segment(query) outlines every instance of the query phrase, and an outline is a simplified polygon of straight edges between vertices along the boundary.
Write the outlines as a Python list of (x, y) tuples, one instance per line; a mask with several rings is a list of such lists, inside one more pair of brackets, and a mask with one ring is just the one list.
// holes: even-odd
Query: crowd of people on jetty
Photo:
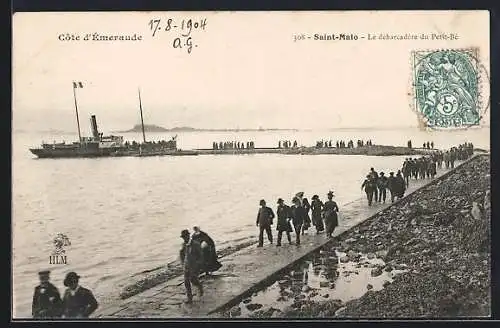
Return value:
[(283, 232), (285, 232), (287, 237), (288, 243), (292, 244), (291, 233), (295, 233), (295, 245), (299, 246), (301, 242), (300, 238), (311, 226), (311, 224), (315, 226), (317, 235), (324, 232), (326, 227), (326, 237), (331, 238), (334, 231), (338, 224), (338, 214), (339, 208), (337, 204), (333, 199), (334, 195), (331, 190), (327, 195), (327, 201), (323, 203), (320, 199), (318, 195), (313, 195), (310, 202), (301, 191), (293, 197), (291, 206), (286, 205), (284, 200), (280, 197), (277, 201), (276, 216), (273, 210), (269, 207), (264, 199), (260, 200), (256, 223), (259, 228), (259, 236), (258, 247), (263, 247), (265, 231), (270, 244), (273, 240), (272, 226), (277, 215), (277, 222), (276, 226), (277, 234), (277, 247), (281, 246)]
[(70, 319), (77, 318), (87, 318), (97, 309), (99, 305), (92, 292), (79, 284), (80, 276), (74, 272), (69, 272), (64, 279), (63, 283), (67, 288), (62, 298), (57, 287), (50, 282), (50, 270), (45, 270), (38, 273), (40, 281), (39, 285), (35, 287), (32, 304), (32, 317), (36, 319), (51, 319), (66, 318)]
[[(335, 146), (337, 148), (342, 148), (340, 149), (349, 148), (354, 148), (354, 141), (352, 140), (347, 141), (347, 143), (343, 140), (339, 140), (341, 141), (336, 141)], [(316, 142), (316, 148), (333, 148), (334, 144), (333, 145), (332, 140), (321, 140)], [(373, 146), (371, 139), (366, 141), (362, 140), (357, 140), (356, 145), (358, 147)]]
[(254, 141), (243, 142), (237, 141), (228, 141), (226, 142), (213, 142), (212, 147), (213, 150), (231, 150), (238, 149), (236, 150), (243, 149), (254, 149), (255, 145)]
[(278, 141), (278, 148), (281, 149), (298, 148), (298, 143), (296, 139), (292, 144), (292, 142), (288, 140)]
[(472, 143), (464, 143), (457, 147), (453, 147), (445, 152), (439, 151), (435, 151), (427, 155), (416, 158), (406, 158), (403, 163), (401, 168), (394, 176), (394, 172), (390, 172), (388, 178), (383, 171), (379, 173), (372, 168), (360, 187), (365, 191), (369, 207), (374, 202), (385, 203), (387, 195), (389, 189), (391, 201), (392, 202), (403, 197), (405, 192), (409, 185), (410, 179), (432, 179), (436, 176), (438, 168), (442, 168), (444, 162), (446, 169), (451, 169), (455, 167), (455, 160), (466, 160), (472, 156), (474, 151), (474, 147)]
[[(424, 149), (434, 149), (434, 142), (430, 141), (432, 142), (427, 141), (429, 142), (425, 142), (424, 141), (422, 149), (423, 148)], [(412, 141), (410, 140), (408, 140), (407, 144), (408, 148), (412, 148)]]

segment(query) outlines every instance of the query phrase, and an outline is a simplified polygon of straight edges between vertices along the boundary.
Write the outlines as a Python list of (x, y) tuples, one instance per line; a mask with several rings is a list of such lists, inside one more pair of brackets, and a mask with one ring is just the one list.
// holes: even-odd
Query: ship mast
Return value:
[(143, 138), (144, 143), (146, 143), (145, 133), (144, 126), (143, 118), (142, 105), (140, 91), (140, 89), (138, 89), (139, 100), (140, 110), (141, 119), (141, 123)]
[(77, 103), (76, 94), (76, 87), (74, 83), (73, 86), (73, 90), (74, 100), (76, 115), (77, 125), (78, 129), (79, 141), (80, 143), (82, 141), (81, 134), (79, 119)]

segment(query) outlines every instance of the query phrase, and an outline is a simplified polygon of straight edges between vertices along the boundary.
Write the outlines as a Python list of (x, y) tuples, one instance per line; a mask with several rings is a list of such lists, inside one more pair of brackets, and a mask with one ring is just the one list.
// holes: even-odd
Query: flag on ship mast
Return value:
[(83, 83), (81, 82), (73, 82), (73, 88), (83, 88)]

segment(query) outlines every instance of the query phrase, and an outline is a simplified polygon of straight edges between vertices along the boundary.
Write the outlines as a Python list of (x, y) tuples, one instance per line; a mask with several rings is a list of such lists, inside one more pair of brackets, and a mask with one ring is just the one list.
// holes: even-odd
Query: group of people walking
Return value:
[(390, 172), (388, 178), (383, 171), (379, 173), (372, 168), (371, 169), (361, 186), (361, 188), (365, 191), (369, 206), (371, 206), (373, 202), (384, 203), (386, 202), (387, 194), (387, 188), (390, 192), (391, 203), (396, 199), (399, 199), (403, 197), (406, 190), (407, 186), (400, 170), (398, 170), (396, 176), (394, 176), (394, 172)]
[(57, 287), (50, 282), (50, 270), (39, 271), (40, 284), (35, 287), (32, 304), (32, 317), (36, 319), (81, 318), (88, 318), (98, 307), (98, 303), (93, 294), (90, 290), (79, 285), (80, 276), (73, 272), (69, 272), (64, 279), (63, 283), (67, 288), (62, 299), (57, 288)]
[(296, 139), (292, 144), (292, 142), (288, 140), (283, 140), (285, 141), (279, 141), (278, 144), (278, 148), (282, 148), (286, 149), (291, 148), (296, 148), (298, 147), (298, 143)]
[(198, 288), (200, 297), (203, 296), (203, 286), (199, 279), (199, 274), (202, 273), (209, 275), (222, 267), (222, 265), (218, 260), (218, 256), (216, 252), (215, 243), (213, 239), (205, 232), (200, 230), (200, 228), (195, 226), (193, 229), (193, 233), (186, 229), (182, 231), (180, 237), (184, 240), (180, 252), (180, 260), (183, 267), (184, 281), (187, 297), (186, 303), (192, 303), (193, 300), (192, 285)]
[[(316, 148), (333, 148), (333, 145), (332, 140), (320, 140), (316, 142)], [(346, 142), (342, 140), (336, 142), (335, 145), (336, 148), (354, 148), (354, 142), (350, 139), (346, 144)], [(357, 147), (372, 146), (372, 141), (367, 139), (366, 143), (364, 140), (357, 140)]]
[[(335, 228), (338, 226), (338, 214), (339, 208), (337, 204), (333, 199), (333, 192), (330, 191), (327, 195), (328, 200), (323, 204), (318, 195), (314, 195), (309, 203), (308, 199), (304, 197), (304, 193), (300, 192), (295, 195), (292, 200), (292, 206), (288, 206), (281, 197), (277, 201), (278, 205), (276, 209), (277, 220), (276, 229), (278, 233), (276, 247), (282, 246), (282, 237), (284, 231), (289, 244), (292, 244), (291, 232), (295, 232), (295, 243), (297, 246), (301, 244), (300, 236), (304, 234), (311, 226), (311, 224), (315, 226), (317, 235), (324, 232), (326, 227), (326, 236), (331, 238)], [(266, 233), (269, 241), (272, 245), (273, 239), (272, 226), (276, 217), (273, 210), (267, 206), (266, 201), (262, 199), (260, 205), (257, 216), (256, 224), (259, 228), (259, 238), (258, 247), (263, 247), (264, 237), (264, 230)], [(310, 214), (312, 215), (312, 220)]]
[(229, 142), (213, 142), (212, 147), (213, 150), (223, 150), (244, 149), (254, 149), (256, 144), (252, 141), (246, 142), (246, 143), (238, 141), (231, 141)]
[[(434, 142), (424, 142), (422, 148), (427, 149), (434, 149)], [(412, 149), (412, 141), (410, 140), (408, 140), (407, 143), (408, 148)]]

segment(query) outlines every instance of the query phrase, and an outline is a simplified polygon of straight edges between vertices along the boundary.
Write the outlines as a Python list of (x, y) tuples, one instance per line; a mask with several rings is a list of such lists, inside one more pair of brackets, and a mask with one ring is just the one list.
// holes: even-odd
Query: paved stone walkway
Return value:
[[(197, 289), (193, 286), (194, 302), (188, 305), (183, 303), (185, 299), (185, 294), (182, 277), (177, 277), (132, 297), (98, 309), (94, 316), (100, 318), (208, 318), (209, 314), (223, 306), (236, 301), (254, 291), (253, 288), (283, 269), (294, 263), (326, 243), (327, 239), (324, 234), (316, 235), (311, 228), (310, 235), (302, 236), (302, 242), (301, 246), (289, 245), (285, 241), (282, 247), (278, 247), (265, 243), (263, 248), (257, 248), (256, 245), (248, 247), (221, 259), (223, 267), (211, 277), (202, 277), (201, 280), (204, 286), (204, 296), (200, 298), (196, 293)], [(377, 204), (368, 208), (366, 199), (362, 198), (347, 204), (339, 204), (340, 210), (339, 225), (333, 234), (337, 236), (391, 205), (390, 200), (385, 204)], [(407, 195), (428, 184), (432, 180), (427, 179), (418, 181), (412, 180), (406, 194)], [(447, 171), (443, 169), (438, 171), (437, 177), (441, 176)]]

